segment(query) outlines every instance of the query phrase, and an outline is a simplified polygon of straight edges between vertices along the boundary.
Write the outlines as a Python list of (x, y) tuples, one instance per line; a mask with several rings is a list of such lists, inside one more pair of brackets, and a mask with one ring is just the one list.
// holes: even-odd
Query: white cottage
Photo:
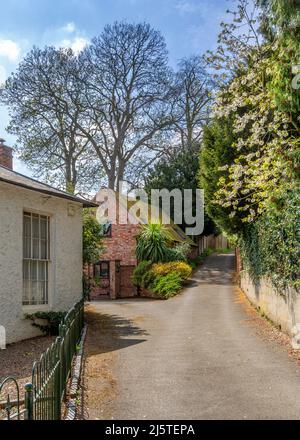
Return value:
[(12, 171), (12, 149), (4, 145), (4, 140), (0, 140), (0, 326), (4, 326), (6, 333), (6, 342), (9, 343), (39, 335), (39, 330), (32, 326), (30, 321), (24, 319), (24, 315), (38, 311), (67, 310), (82, 296), (82, 208), (95, 206), (94, 204)]

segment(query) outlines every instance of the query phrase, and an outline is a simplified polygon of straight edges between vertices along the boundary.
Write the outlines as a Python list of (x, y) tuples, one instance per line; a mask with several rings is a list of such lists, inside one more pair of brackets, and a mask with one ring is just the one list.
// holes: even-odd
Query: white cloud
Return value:
[(81, 52), (88, 43), (88, 40), (85, 38), (81, 37), (77, 37), (72, 43), (71, 47), (75, 54), (77, 54)]
[(77, 56), (84, 48), (89, 42), (89, 40), (85, 38), (81, 37), (77, 37), (72, 40), (66, 39), (62, 41), (61, 42), (58, 46), (61, 47), (70, 47)]
[(62, 27), (62, 31), (68, 33), (74, 33), (76, 29), (75, 23), (74, 22), (70, 22), (66, 24), (66, 25)]
[(191, 13), (195, 12), (200, 9), (200, 5), (195, 4), (195, 3), (183, 0), (176, 3), (175, 8), (176, 9), (181, 13)]
[(20, 55), (21, 50), (18, 44), (11, 40), (0, 39), (0, 56), (6, 57), (7, 58), (11, 61), (13, 62), (17, 61)]
[(7, 73), (5, 68), (1, 65), (0, 66), (0, 88), (2, 84), (3, 85), (7, 78)]

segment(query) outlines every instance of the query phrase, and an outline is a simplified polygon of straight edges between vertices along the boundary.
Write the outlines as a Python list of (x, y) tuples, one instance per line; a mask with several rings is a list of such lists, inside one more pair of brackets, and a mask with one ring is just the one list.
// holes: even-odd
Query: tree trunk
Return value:
[(110, 172), (108, 176), (108, 188), (114, 190), (116, 190), (115, 184), (116, 178), (115, 174)]
[(65, 178), (65, 182), (66, 187), (65, 189), (67, 193), (74, 194), (75, 192), (75, 186), (72, 175), (72, 167), (71, 160), (67, 158), (66, 159), (65, 165), (66, 169)]

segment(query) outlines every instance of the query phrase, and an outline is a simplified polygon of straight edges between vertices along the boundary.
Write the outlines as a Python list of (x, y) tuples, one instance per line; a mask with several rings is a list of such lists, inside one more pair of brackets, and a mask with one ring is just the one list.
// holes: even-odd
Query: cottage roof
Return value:
[(57, 197), (62, 198), (75, 202), (80, 203), (85, 207), (95, 207), (99, 205), (84, 199), (80, 197), (74, 196), (70, 194), (38, 181), (14, 171), (0, 165), (0, 181), (14, 185), (23, 188), (45, 194)]
[[(188, 236), (185, 233), (178, 225), (174, 223), (172, 219), (168, 216), (168, 222), (164, 224), (167, 233), (170, 239), (175, 242), (182, 243), (189, 243), (192, 247), (196, 245), (194, 241)], [(157, 212), (158, 216), (157, 215), (156, 219), (151, 210), (151, 205), (145, 202), (139, 201), (139, 205), (142, 209), (140, 210), (138, 215), (135, 213), (131, 214), (131, 210), (129, 214), (136, 218), (137, 221), (141, 221), (143, 223), (147, 223), (149, 217), (153, 223), (160, 223), (160, 216), (162, 215), (162, 211)], [(131, 200), (129, 199), (127, 203), (127, 209), (129, 210), (136, 202), (136, 200)], [(125, 200), (122, 197), (121, 200)]]
[[(133, 208), (137, 201), (136, 199), (133, 199), (117, 192), (115, 192), (116, 196), (120, 203), (120, 205), (118, 205), (128, 212), (128, 217), (129, 221), (135, 224), (139, 223), (144, 224), (148, 223), (149, 218), (154, 223), (160, 223), (160, 218), (162, 211), (158, 214), (157, 218), (155, 218), (151, 209), (151, 204), (140, 201), (138, 202), (139, 208), (137, 213)], [(176, 224), (175, 224), (170, 217), (164, 225), (168, 235), (171, 240), (175, 242), (182, 243), (187, 243), (192, 246), (196, 246), (196, 243)], [(100, 195), (101, 191), (107, 191), (103, 187), (94, 198), (95, 201), (98, 200), (97, 196)], [(103, 220), (107, 220), (106, 216)]]

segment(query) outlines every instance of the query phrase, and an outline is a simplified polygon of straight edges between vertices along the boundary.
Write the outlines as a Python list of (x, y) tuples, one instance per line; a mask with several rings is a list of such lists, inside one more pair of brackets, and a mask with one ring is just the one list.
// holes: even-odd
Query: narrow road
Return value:
[(287, 350), (279, 344), (261, 337), (252, 322), (253, 318), (239, 299), (232, 278), (234, 255), (211, 255), (198, 271), (182, 294), (168, 301), (136, 299), (93, 303), (88, 308), (90, 327), (87, 344), (86, 379), (87, 396), (86, 401), (88, 418), (96, 419), (292, 419), (300, 419), (300, 366), (288, 357)]

